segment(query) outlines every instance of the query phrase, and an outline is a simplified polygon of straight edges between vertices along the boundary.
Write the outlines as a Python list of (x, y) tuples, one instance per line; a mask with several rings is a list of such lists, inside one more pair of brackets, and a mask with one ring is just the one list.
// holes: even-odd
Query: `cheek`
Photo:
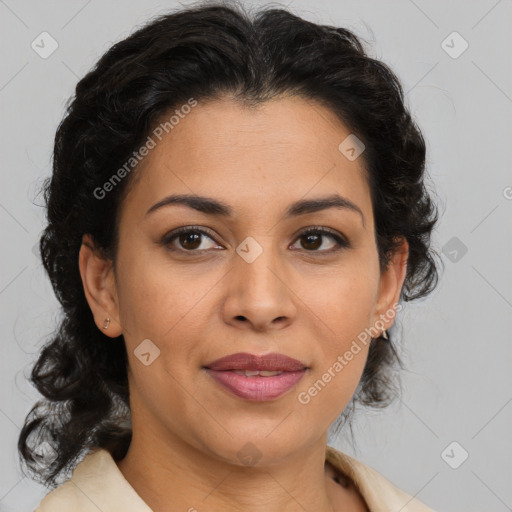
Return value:
[(120, 315), (121, 322), (129, 337), (136, 339), (150, 338), (159, 344), (168, 339), (172, 333), (180, 329), (183, 322), (194, 309), (200, 301), (205, 292), (205, 287), (213, 286), (214, 281), (209, 285), (207, 278), (201, 281), (201, 286), (197, 286), (197, 275), (198, 269), (185, 269), (170, 265), (164, 258), (155, 258), (154, 254), (145, 256), (141, 254), (136, 257), (132, 256), (119, 263), (119, 282), (118, 291)]
[(350, 400), (358, 385), (366, 362), (370, 340), (369, 330), (378, 286), (378, 279), (373, 268), (354, 264), (349, 274), (345, 268), (323, 280), (323, 286), (314, 286), (303, 292), (308, 295), (306, 302), (313, 313), (312, 319), (316, 325), (315, 330), (319, 336), (315, 354), (317, 364), (309, 379), (298, 391), (298, 402), (304, 406), (306, 413), (304, 420), (312, 413), (311, 408), (321, 418), (325, 419), (325, 415), (330, 415), (333, 422)]
[[(317, 317), (319, 322), (324, 324), (323, 329), (329, 334), (326, 345), (326, 352), (335, 352), (344, 351), (352, 339), (356, 339), (361, 332), (370, 327), (375, 306), (379, 283), (377, 266), (365, 264), (365, 258), (359, 257), (360, 262), (347, 263), (338, 269), (330, 269), (329, 275), (325, 276), (313, 286), (305, 282), (302, 292), (310, 309)], [(373, 261), (369, 257), (366, 261)]]
[(189, 394), (177, 392), (162, 393), (162, 390), (182, 390), (179, 382), (187, 380), (190, 369), (190, 357), (197, 349), (193, 344), (196, 338), (194, 329), (198, 330), (200, 323), (198, 314), (204, 289), (191, 284), (191, 272), (182, 272), (175, 267), (171, 268), (165, 260), (140, 253), (135, 255), (131, 254), (119, 260), (118, 270), (119, 280), (118, 292), (120, 319), (123, 330), (131, 372), (131, 389), (137, 389), (136, 395), (157, 416), (167, 410), (164, 404), (174, 409), (186, 410)]

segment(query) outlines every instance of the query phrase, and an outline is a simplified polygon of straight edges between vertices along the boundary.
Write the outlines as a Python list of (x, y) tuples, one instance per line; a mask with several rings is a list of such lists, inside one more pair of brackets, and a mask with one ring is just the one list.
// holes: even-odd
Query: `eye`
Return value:
[[(213, 248), (222, 248), (222, 246), (216, 245), (204, 247), (203, 240), (204, 236), (212, 242), (216, 243), (212, 235), (207, 231), (201, 228), (193, 226), (186, 226), (177, 229), (165, 235), (160, 243), (173, 251), (190, 252), (201, 252)], [(349, 242), (336, 231), (321, 227), (310, 227), (302, 232), (296, 240), (302, 240), (301, 247), (308, 252), (331, 253), (350, 246)], [(328, 238), (336, 242), (329, 247), (318, 250), (324, 246), (324, 238)]]
[[(348, 241), (337, 233), (336, 231), (320, 227), (311, 227), (302, 232), (297, 239), (302, 241), (301, 246), (308, 252), (313, 252), (330, 253), (338, 251), (341, 248), (348, 248), (350, 245)], [(335, 241), (334, 248), (329, 248), (322, 250), (316, 250), (324, 245), (323, 239), (327, 237)]]
[[(169, 247), (170, 250), (189, 252), (200, 252), (209, 249), (209, 247), (203, 245), (202, 237), (206, 237), (212, 241), (215, 242), (212, 236), (208, 232), (203, 229), (192, 226), (188, 226), (179, 228), (165, 235), (162, 240), (162, 244)], [(179, 247), (174, 246), (175, 241), (181, 246)]]

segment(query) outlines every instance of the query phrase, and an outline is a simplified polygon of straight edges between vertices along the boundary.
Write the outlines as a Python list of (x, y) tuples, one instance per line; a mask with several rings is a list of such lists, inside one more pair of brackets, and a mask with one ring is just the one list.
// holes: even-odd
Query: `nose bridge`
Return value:
[(236, 264), (239, 268), (242, 287), (250, 294), (254, 294), (262, 300), (268, 300), (267, 294), (276, 297), (282, 284), (275, 274), (278, 270), (279, 264), (277, 251), (273, 244), (273, 237), (269, 235), (261, 236), (254, 237), (249, 236), (237, 247), (236, 251), (239, 259)]
[(294, 308), (291, 291), (288, 287), (284, 277), (285, 270), (279, 259), (278, 251), (274, 246), (272, 236), (256, 237), (248, 237), (236, 248), (237, 252), (226, 304), (227, 308), (228, 321), (244, 318), (256, 328), (261, 329), (267, 327), (276, 319), (290, 319), (294, 314)]

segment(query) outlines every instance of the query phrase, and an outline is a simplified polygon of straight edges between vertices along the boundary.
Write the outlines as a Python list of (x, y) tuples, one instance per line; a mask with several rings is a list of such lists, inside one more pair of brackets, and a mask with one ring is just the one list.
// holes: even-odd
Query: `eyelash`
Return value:
[[(307, 228), (298, 235), (294, 241), (294, 243), (302, 237), (312, 234), (317, 234), (327, 236), (335, 240), (339, 247), (332, 249), (319, 251), (317, 250), (309, 250), (303, 249), (308, 253), (317, 253), (321, 255), (331, 254), (337, 252), (342, 249), (351, 247), (348, 240), (341, 236), (336, 231), (323, 227), (317, 226), (313, 226)], [(169, 250), (187, 253), (201, 253), (209, 251), (207, 250), (194, 250), (178, 249), (170, 246), (171, 242), (178, 238), (180, 234), (189, 233), (199, 233), (206, 236), (216, 242), (211, 233), (199, 227), (191, 226), (184, 226), (166, 234), (161, 241), (162, 245), (166, 246)]]

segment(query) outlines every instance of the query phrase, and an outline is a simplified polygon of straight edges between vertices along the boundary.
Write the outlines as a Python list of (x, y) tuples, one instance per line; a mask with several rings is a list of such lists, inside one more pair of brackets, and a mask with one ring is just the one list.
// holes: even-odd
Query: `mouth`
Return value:
[(218, 359), (203, 367), (207, 374), (224, 390), (240, 398), (251, 401), (260, 402), (277, 399), (291, 390), (304, 376), (309, 369), (304, 363), (296, 359), (280, 354), (274, 353), (260, 356), (246, 353), (238, 353)]

